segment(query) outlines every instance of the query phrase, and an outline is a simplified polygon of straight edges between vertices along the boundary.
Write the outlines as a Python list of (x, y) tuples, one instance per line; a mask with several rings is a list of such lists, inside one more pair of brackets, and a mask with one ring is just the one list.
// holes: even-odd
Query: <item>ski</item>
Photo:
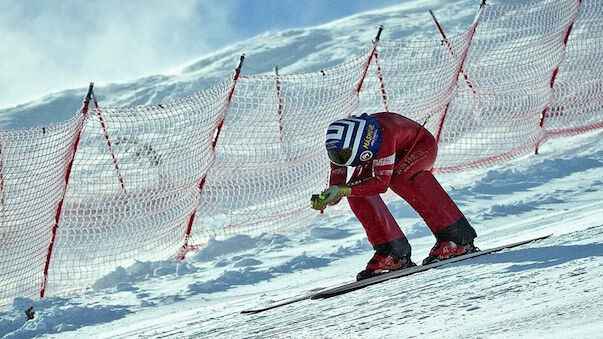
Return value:
[(548, 238), (551, 234), (543, 236), (529, 239), (492, 248), (469, 253), (442, 261), (436, 262), (426, 265), (420, 265), (409, 268), (382, 274), (362, 280), (344, 284), (335, 287), (316, 290), (300, 296), (273, 303), (266, 306), (242, 311), (243, 314), (251, 314), (265, 311), (309, 299), (324, 299), (351, 292), (372, 285), (389, 280), (407, 276), (434, 268), (453, 263), (481, 256), (526, 244), (532, 242)]
[(270, 304), (264, 307), (246, 310), (241, 311), (241, 314), (251, 314), (258, 313), (272, 309), (287, 305), (301, 301), (311, 299), (316, 293), (311, 292), (300, 296), (287, 299)]

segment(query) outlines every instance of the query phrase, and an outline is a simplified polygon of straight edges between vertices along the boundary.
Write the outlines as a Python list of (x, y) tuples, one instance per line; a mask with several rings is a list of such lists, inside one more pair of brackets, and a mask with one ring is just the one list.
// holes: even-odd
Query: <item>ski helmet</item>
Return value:
[(357, 166), (367, 162), (373, 158), (380, 148), (382, 139), (381, 134), (381, 128), (377, 119), (365, 113), (358, 117), (354, 116), (344, 119), (338, 120), (330, 124), (327, 130), (325, 146), (330, 160), (333, 163), (340, 166)]

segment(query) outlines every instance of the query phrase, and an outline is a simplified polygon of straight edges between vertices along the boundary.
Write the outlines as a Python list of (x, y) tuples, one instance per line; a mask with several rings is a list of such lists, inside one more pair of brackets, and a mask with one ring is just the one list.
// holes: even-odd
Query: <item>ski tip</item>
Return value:
[(545, 239), (550, 237), (554, 235), (554, 233), (551, 233), (540, 237), (534, 238), (533, 241), (535, 241)]

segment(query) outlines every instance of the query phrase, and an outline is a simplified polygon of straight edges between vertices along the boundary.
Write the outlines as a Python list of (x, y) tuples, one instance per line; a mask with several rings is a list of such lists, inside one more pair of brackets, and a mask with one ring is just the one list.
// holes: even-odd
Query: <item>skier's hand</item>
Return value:
[(310, 202), (311, 207), (316, 210), (323, 210), (329, 205), (335, 205), (340, 201), (342, 197), (347, 196), (351, 194), (351, 189), (346, 185), (340, 185), (338, 186), (331, 186), (325, 190), (319, 195), (312, 195)]
[(319, 195), (319, 200), (323, 202), (328, 205), (332, 205), (337, 203), (342, 197), (347, 196), (351, 194), (351, 188), (346, 185), (341, 185), (335, 186), (335, 185), (328, 188)]
[(327, 204), (323, 201), (320, 199), (318, 194), (313, 194), (310, 201), (310, 205), (313, 209), (318, 210), (324, 210), (327, 206)]
[(333, 206), (339, 203), (341, 199), (342, 198), (339, 198), (327, 204), (330, 206)]

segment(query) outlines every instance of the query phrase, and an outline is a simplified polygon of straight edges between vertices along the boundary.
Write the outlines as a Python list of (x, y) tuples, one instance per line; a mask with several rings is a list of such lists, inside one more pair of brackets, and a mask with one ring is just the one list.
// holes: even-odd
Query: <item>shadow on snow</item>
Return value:
[(458, 263), (457, 265), (491, 264), (504, 263), (512, 263), (514, 264), (507, 268), (507, 272), (518, 272), (530, 270), (547, 268), (582, 259), (600, 256), (603, 256), (603, 243), (593, 243), (581, 245), (554, 246), (513, 250), (508, 252), (496, 253), (488, 255), (468, 261)]

